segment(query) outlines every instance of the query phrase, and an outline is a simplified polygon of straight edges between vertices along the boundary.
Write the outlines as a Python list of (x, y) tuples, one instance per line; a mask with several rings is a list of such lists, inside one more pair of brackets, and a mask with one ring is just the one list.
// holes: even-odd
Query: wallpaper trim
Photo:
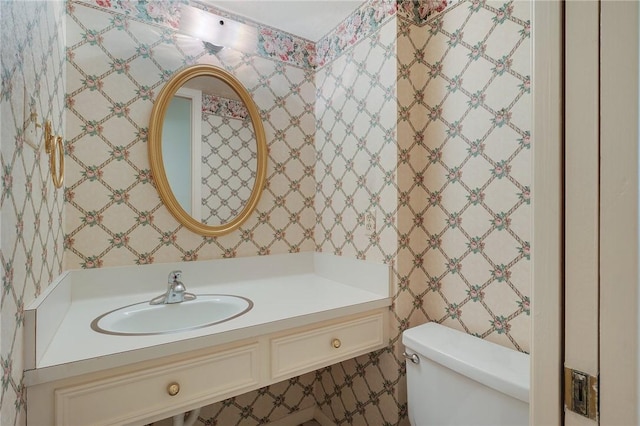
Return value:
[(202, 110), (203, 114), (210, 114), (239, 119), (248, 119), (249, 114), (247, 109), (243, 102), (218, 96), (202, 93)]
[(316, 64), (320, 67), (336, 59), (343, 54), (346, 49), (367, 38), (378, 31), (378, 29), (386, 23), (388, 19), (395, 15), (397, 10), (397, 2), (394, 0), (372, 0), (363, 3), (357, 10), (324, 37), (319, 40), (316, 44)]

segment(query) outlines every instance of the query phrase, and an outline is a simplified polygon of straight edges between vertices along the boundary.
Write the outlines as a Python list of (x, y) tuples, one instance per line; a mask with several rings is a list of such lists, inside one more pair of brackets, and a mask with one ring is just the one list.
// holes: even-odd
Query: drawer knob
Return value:
[(341, 345), (341, 341), (339, 339), (335, 338), (332, 341), (332, 346), (337, 349), (338, 347), (339, 349)]
[(178, 394), (180, 390), (180, 386), (178, 383), (174, 382), (174, 383), (169, 384), (167, 388), (167, 391), (170, 396), (174, 396)]

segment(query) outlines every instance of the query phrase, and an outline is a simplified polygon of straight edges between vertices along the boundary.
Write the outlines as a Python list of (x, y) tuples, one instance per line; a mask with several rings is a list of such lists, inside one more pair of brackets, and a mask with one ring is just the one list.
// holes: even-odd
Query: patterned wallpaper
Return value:
[[(529, 2), (457, 2), (439, 14), (421, 17), (414, 8), (399, 8), (397, 28), (397, 64), (393, 43), (385, 45), (386, 27), (317, 72), (317, 147), (319, 152), (316, 175), (318, 182), (316, 243), (319, 250), (393, 263), (396, 289), (391, 326), (397, 331), (387, 349), (317, 371), (316, 399), (323, 412), (337, 424), (407, 424), (405, 371), (399, 343), (403, 329), (433, 320), (521, 351), (529, 350), (530, 236), (530, 121)], [(366, 213), (375, 212), (378, 232), (368, 237), (363, 230)], [(384, 126), (384, 111), (396, 114), (397, 128)], [(383, 77), (397, 75), (390, 86), (381, 85)], [(384, 68), (389, 54), (395, 69)], [(392, 95), (385, 98), (383, 86)]]
[(241, 119), (211, 114), (202, 112), (202, 167), (201, 171), (202, 205), (202, 220), (208, 224), (219, 224), (228, 222), (237, 216), (244, 206), (244, 201), (250, 198), (256, 174), (257, 160), (257, 153), (255, 139), (250, 118)]
[[(316, 246), (318, 250), (345, 256), (384, 261), (391, 261), (395, 255), (396, 233), (393, 224), (397, 201), (395, 186), (396, 150), (396, 30), (395, 19), (391, 19), (372, 36), (359, 43), (347, 53), (317, 71), (316, 80), (317, 87), (316, 110), (316, 144), (317, 154), (316, 175), (317, 185), (316, 208), (318, 219), (316, 230)], [(366, 213), (373, 213), (376, 217), (378, 232), (370, 236), (365, 234), (364, 225)]]
[[(398, 195), (396, 181), (397, 150), (396, 51), (396, 17), (385, 22), (372, 34), (317, 71), (316, 117), (318, 121), (316, 133), (316, 147), (318, 154), (316, 167), (318, 224), (316, 228), (316, 250), (339, 255), (395, 264), (398, 244), (396, 217)], [(316, 399), (324, 414), (340, 425), (362, 424), (377, 425), (397, 423), (406, 411), (403, 402), (398, 399), (397, 388), (402, 376), (400, 372), (401, 362), (392, 354), (394, 346), (317, 371), (318, 380)], [(366, 214), (375, 216), (376, 231), (368, 235), (365, 229)], [(399, 327), (393, 314), (393, 330)]]
[[(2, 369), (0, 403), (0, 423), (4, 426), (26, 424), (26, 394), (23, 379), (23, 309), (63, 270), (63, 193), (54, 188), (49, 172), (48, 158), (43, 149), (37, 151), (27, 144), (24, 130), (25, 116), (36, 111), (40, 123), (47, 119), (51, 120), (54, 132), (62, 135), (64, 131), (64, 102), (65, 80), (64, 46), (64, 3), (60, 1), (0, 1), (1, 90), (0, 95), (0, 161), (2, 169), (2, 193), (0, 201), (1, 225), (0, 266), (2, 270), (2, 290), (0, 306), (0, 364)], [(42, 141), (42, 131), (37, 131), (35, 142)]]
[(531, 128), (529, 10), (529, 2), (487, 2), (471, 1), (458, 3), (420, 26), (401, 18), (399, 29), (399, 167), (408, 171), (400, 175), (413, 177), (400, 191), (411, 213), (401, 230), (400, 239), (412, 242), (408, 248), (413, 260), (411, 285), (400, 297), (401, 304), (410, 308), (404, 313), (411, 325), (432, 320), (518, 350), (529, 352), (530, 256), (530, 191), (531, 177), (530, 132)]

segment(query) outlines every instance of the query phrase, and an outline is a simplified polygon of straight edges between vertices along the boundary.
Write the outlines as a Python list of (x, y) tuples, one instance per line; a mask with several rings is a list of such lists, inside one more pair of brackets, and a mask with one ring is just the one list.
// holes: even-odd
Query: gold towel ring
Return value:
[[(63, 184), (64, 178), (64, 145), (62, 136), (55, 137), (54, 148), (50, 154), (50, 163), (52, 178), (55, 188), (61, 188)], [(59, 159), (56, 163), (56, 156)]]
[[(62, 136), (56, 136), (52, 134), (52, 129), (51, 122), (47, 120), (45, 124), (45, 150), (49, 157), (49, 161), (52, 178), (55, 188), (61, 188), (64, 180), (64, 145)], [(58, 160), (56, 162), (56, 156)]]

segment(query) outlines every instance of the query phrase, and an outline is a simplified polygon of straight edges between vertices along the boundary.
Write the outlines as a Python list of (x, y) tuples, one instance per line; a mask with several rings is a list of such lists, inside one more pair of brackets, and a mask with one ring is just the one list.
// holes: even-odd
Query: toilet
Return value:
[(414, 426), (477, 425), (505, 426), (528, 425), (529, 397), (529, 355), (525, 354), (432, 322), (408, 329), (403, 333), (402, 342), (405, 346), (407, 373), (408, 410), (410, 423)]

